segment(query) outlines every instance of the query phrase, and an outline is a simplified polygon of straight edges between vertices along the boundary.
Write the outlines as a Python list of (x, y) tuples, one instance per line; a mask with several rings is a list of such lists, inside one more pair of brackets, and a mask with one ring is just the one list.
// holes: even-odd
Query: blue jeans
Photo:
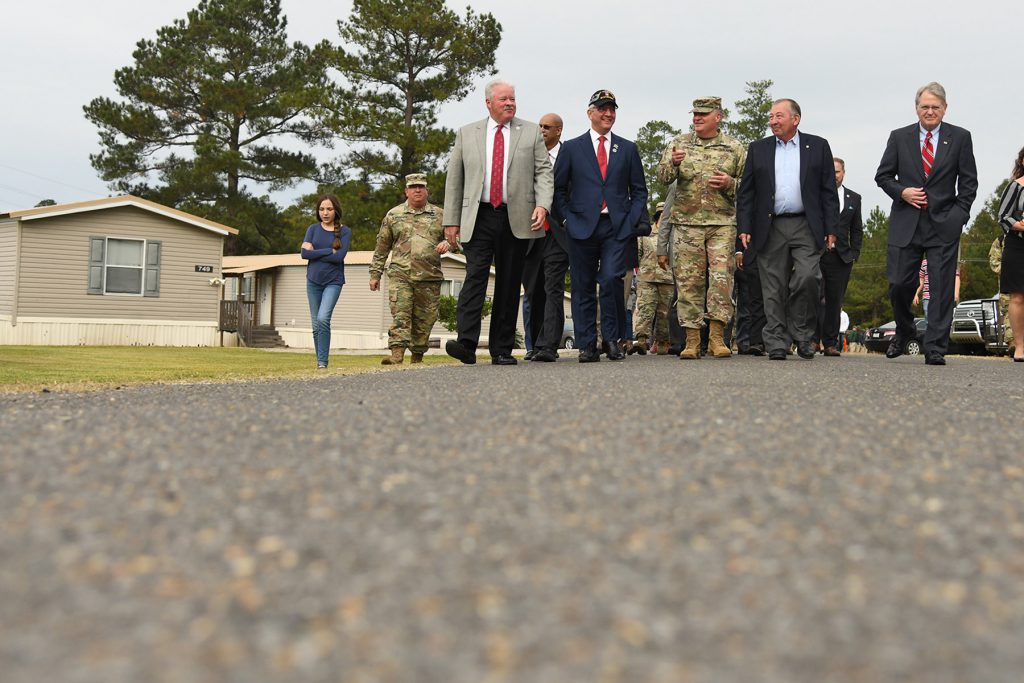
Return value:
[(334, 308), (340, 296), (342, 285), (320, 285), (307, 280), (307, 296), (310, 308), (314, 346), (318, 364), (327, 366), (331, 337), (331, 319)]

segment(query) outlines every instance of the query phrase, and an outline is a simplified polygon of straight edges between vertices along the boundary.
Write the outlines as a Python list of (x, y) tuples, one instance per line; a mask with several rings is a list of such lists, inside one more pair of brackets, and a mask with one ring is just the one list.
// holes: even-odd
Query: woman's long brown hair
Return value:
[(337, 197), (332, 194), (325, 194), (318, 199), (314, 213), (318, 221), (320, 220), (319, 213), (319, 209), (324, 200), (330, 201), (335, 211), (334, 222), (334, 228), (335, 238), (332, 244), (332, 248), (336, 250), (340, 248), (341, 244), (340, 236), (341, 218), (341, 210), (340, 203)]

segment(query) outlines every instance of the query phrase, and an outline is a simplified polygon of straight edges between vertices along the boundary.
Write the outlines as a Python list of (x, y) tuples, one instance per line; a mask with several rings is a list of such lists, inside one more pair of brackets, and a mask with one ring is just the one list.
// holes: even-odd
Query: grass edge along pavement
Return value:
[[(166, 383), (227, 382), (277, 379), (316, 378), (388, 371), (410, 367), (408, 361), (400, 366), (380, 366), (380, 359), (386, 354), (354, 355), (332, 355), (328, 370), (316, 370), (313, 353), (277, 353), (250, 348), (194, 347), (65, 346), (0, 346), (0, 395), (45, 391), (95, 391), (147, 384)], [(429, 355), (424, 358), (424, 366), (455, 363), (446, 356)]]

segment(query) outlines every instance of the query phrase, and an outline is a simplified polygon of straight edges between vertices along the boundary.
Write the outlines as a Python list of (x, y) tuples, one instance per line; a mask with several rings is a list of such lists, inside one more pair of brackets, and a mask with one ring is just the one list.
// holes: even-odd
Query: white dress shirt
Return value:
[(843, 185), (838, 186), (838, 193), (840, 213), (841, 214), (845, 207), (845, 190)]
[(480, 199), (481, 203), (490, 203), (491, 181), (490, 183), (493, 155), (494, 139), (496, 130), (501, 127), (504, 144), (504, 161), (502, 185), (502, 202), (507, 204), (508, 188), (507, 178), (509, 159), (510, 123), (500, 124), (488, 117), (487, 133), (485, 137), (485, 161), (483, 185)]

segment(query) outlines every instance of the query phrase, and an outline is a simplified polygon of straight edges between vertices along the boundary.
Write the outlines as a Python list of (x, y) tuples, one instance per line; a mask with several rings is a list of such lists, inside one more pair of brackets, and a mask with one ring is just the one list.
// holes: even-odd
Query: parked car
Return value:
[(574, 331), (574, 326), (571, 318), (566, 318), (564, 324), (563, 331), (560, 343), (560, 348), (569, 349), (575, 348)]
[(966, 353), (984, 354), (989, 353), (1001, 355), (1007, 351), (1004, 334), (1006, 321), (1000, 320), (999, 299), (998, 295), (992, 298), (963, 301), (954, 310), (950, 336), (951, 341), (956, 343)]
[[(882, 353), (886, 351), (896, 332), (896, 321), (891, 321), (881, 326), (869, 329), (865, 339), (864, 344), (868, 351)], [(919, 355), (922, 350), (922, 341), (927, 321), (923, 318), (915, 318), (916, 337), (907, 342), (905, 353), (909, 355)]]

